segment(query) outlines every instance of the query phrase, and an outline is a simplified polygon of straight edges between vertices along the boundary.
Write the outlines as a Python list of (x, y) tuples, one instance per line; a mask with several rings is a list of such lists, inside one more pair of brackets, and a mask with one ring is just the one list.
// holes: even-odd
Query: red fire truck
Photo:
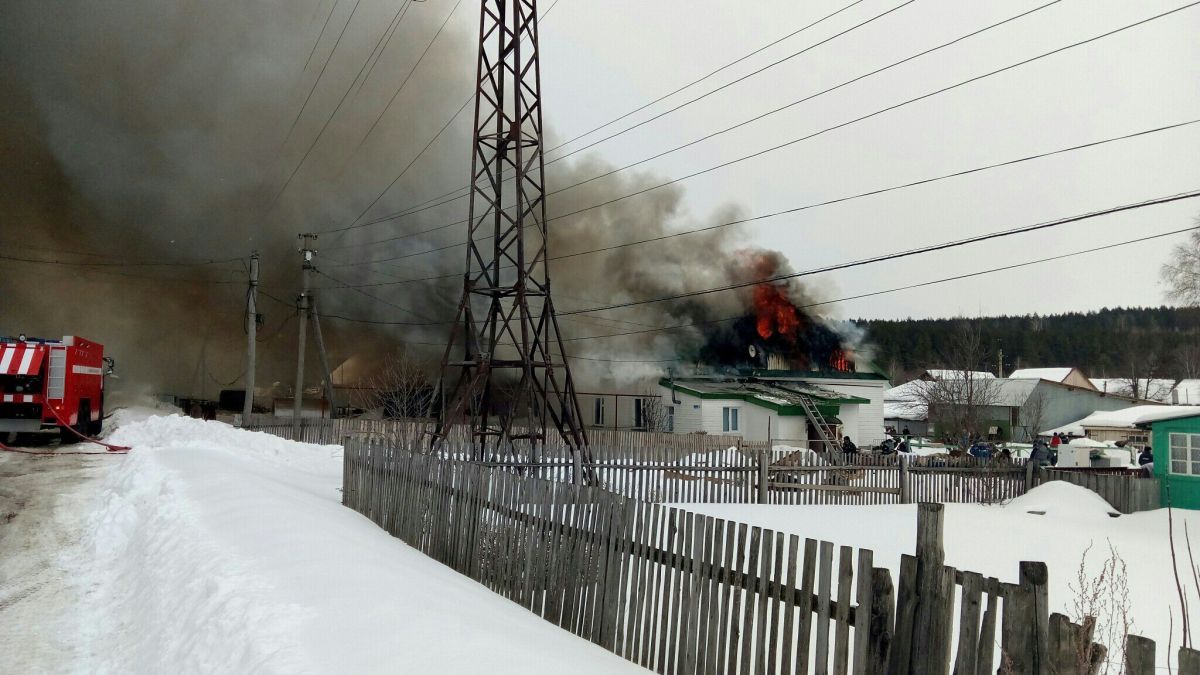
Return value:
[(15, 443), (17, 434), (59, 431), (64, 442), (76, 442), (80, 435), (94, 436), (102, 430), (105, 376), (111, 372), (112, 360), (104, 357), (103, 346), (79, 337), (67, 336), (59, 340), (28, 338), (22, 336), (15, 338), (0, 337), (0, 442)]

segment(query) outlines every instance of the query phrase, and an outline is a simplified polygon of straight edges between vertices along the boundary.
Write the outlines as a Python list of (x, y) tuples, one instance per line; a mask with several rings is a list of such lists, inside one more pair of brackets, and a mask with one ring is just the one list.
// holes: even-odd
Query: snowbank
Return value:
[[(1115, 511), (1103, 498), (1082, 487), (1055, 480), (1001, 506), (947, 504), (944, 511), (946, 563), (959, 569), (975, 571), (1008, 582), (1016, 582), (1019, 561), (1046, 561), (1050, 575), (1049, 598), (1052, 611), (1068, 613), (1075, 594), (1071, 587), (1086, 549), (1092, 548), (1086, 560), (1089, 574), (1097, 574), (1112, 545), (1127, 565), (1135, 632), (1159, 641), (1158, 666), (1166, 666), (1166, 640), (1170, 630), (1170, 615), (1174, 615), (1176, 645), (1181, 616), (1170, 559), (1167, 514), (1165, 509), (1112, 518)], [(760, 526), (781, 532), (873, 550), (875, 565), (890, 567), (896, 579), (901, 554), (913, 554), (916, 534), (916, 505), (845, 506), (814, 505), (805, 506), (689, 504), (680, 506), (712, 516)], [(1177, 510), (1173, 513), (1177, 548), (1183, 559), (1180, 569), (1191, 597), (1195, 597), (1187, 567), (1183, 527), (1200, 532), (1200, 512)], [(1200, 609), (1193, 604), (1189, 612), (1190, 623), (1200, 622)]]
[(111, 440), (135, 447), (110, 477), (88, 523), (78, 585), (87, 599), (77, 615), (88, 658), (80, 672), (440, 672), (622, 672), (636, 670), (631, 664), (552, 625), (417, 552), (340, 504), (341, 448), (301, 444), (216, 423), (175, 416), (155, 417), (120, 427)]

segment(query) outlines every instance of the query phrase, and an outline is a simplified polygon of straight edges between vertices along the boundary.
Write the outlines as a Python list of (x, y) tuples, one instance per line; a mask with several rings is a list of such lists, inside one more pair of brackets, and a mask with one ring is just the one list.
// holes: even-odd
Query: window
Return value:
[(646, 400), (641, 398), (634, 398), (634, 427), (639, 429), (646, 428), (645, 413)]
[(593, 422), (594, 426), (603, 426), (605, 417), (605, 400), (601, 397), (594, 397), (594, 411)]
[(665, 432), (674, 432), (675, 428), (674, 422), (675, 416), (675, 410), (674, 406), (666, 406), (666, 413)]
[(1200, 434), (1185, 434), (1171, 433), (1170, 438), (1170, 472), (1174, 474), (1195, 475), (1200, 475)]
[(1148, 434), (1139, 434), (1135, 433), (1128, 436), (1127, 439), (1128, 443), (1139, 445), (1146, 445), (1150, 443), (1150, 438)]
[(723, 407), (722, 412), (722, 428), (723, 432), (735, 432), (739, 430), (739, 408), (735, 407)]

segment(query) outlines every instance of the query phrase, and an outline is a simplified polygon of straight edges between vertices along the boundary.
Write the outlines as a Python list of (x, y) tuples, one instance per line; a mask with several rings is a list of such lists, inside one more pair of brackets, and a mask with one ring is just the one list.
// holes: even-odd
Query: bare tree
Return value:
[(1023, 403), (1019, 411), (1019, 420), (1021, 428), (1026, 432), (1028, 441), (1033, 441), (1041, 431), (1046, 419), (1049, 400), (1045, 392), (1040, 386), (1036, 386)]
[[(1190, 306), (1200, 305), (1200, 230), (1193, 230), (1185, 242), (1174, 247), (1167, 262), (1163, 266), (1160, 273), (1162, 281), (1166, 286), (1166, 295), (1169, 300)], [(1200, 216), (1193, 221), (1200, 227)]]
[[(1125, 648), (1127, 636), (1137, 631), (1131, 615), (1131, 595), (1128, 584), (1129, 575), (1126, 564), (1110, 541), (1108, 556), (1101, 563), (1098, 573), (1093, 576), (1089, 573), (1087, 561), (1093, 545), (1084, 550), (1074, 580), (1068, 584), (1073, 595), (1066, 611), (1072, 620), (1086, 629), (1076, 636), (1075, 650), (1077, 661), (1077, 672), (1096, 672), (1119, 675), (1125, 672)], [(1107, 660), (1097, 663), (1105, 655), (1094, 648), (1093, 642), (1107, 647)]]
[(397, 420), (395, 424), (387, 425), (385, 434), (391, 442), (413, 451), (420, 451), (425, 428), (429, 423), (434, 411), (434, 386), (428, 374), (421, 364), (411, 358), (405, 349), (401, 348), (383, 359), (377, 369), (354, 390), (355, 405), (378, 414), (385, 419)]
[(1176, 371), (1181, 377), (1190, 379), (1200, 378), (1200, 335), (1192, 334), (1189, 340), (1177, 346), (1173, 354)]
[(927, 412), (929, 422), (940, 436), (956, 440), (986, 435), (990, 411), (999, 401), (1001, 384), (995, 378), (979, 369), (988, 357), (978, 327), (964, 320), (960, 324), (943, 353), (943, 372), (940, 378), (925, 383), (917, 392), (918, 400)]
[(650, 432), (664, 432), (671, 431), (671, 416), (669, 406), (664, 403), (661, 396), (646, 389), (641, 397), (641, 424), (643, 429)]
[(1153, 339), (1140, 330), (1131, 330), (1127, 336), (1127, 361), (1124, 367), (1126, 377), (1116, 379), (1112, 393), (1138, 400), (1152, 400), (1156, 401), (1169, 400), (1170, 393), (1178, 381), (1174, 378), (1167, 376), (1167, 359), (1161, 342)]

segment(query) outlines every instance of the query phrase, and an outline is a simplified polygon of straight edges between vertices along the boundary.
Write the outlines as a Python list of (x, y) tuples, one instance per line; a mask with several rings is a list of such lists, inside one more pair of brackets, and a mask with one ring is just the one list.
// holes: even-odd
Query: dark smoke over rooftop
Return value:
[[(296, 233), (350, 223), (441, 126), (471, 92), (475, 55), (474, 34), (447, 29), (374, 132), (362, 139), (449, 9), (415, 4), (366, 83), (349, 94), (278, 204), (275, 196), (350, 86), (396, 8), (389, 2), (362, 2), (289, 139), (288, 132), (354, 3), (339, 3), (306, 69), (329, 3), (158, 0), (62, 1), (10, 0), (0, 7), (0, 245), (5, 255), (79, 261), (229, 259), (257, 250), (263, 255), (265, 325), (258, 382), (290, 381), (296, 328), (290, 307), (299, 285)], [(104, 343), (119, 362), (123, 381), (169, 392), (212, 395), (242, 372), (244, 279), (243, 265), (85, 268), (0, 261), (0, 333), (80, 334)], [(410, 354), (435, 363), (461, 290), (462, 247), (383, 264), (362, 263), (461, 242), (464, 225), (374, 246), (344, 247), (435, 227), (465, 217), (465, 199), (414, 215), (318, 240), (318, 266), (331, 277), (354, 284), (450, 275), (443, 280), (365, 288), (383, 303), (318, 276), (320, 303), (325, 314), (424, 325), (386, 326), (330, 320), (325, 329), (334, 364), (354, 354), (391, 352), (400, 338), (415, 343)], [(734, 226), (550, 263), (557, 308), (565, 310), (685, 292), (754, 278), (763, 259), (779, 272), (789, 269), (780, 254), (747, 249), (745, 230)], [(717, 319), (753, 314), (754, 291), (748, 289), (562, 319), (566, 339), (689, 323), (704, 327), (566, 342), (572, 355), (619, 360), (697, 358), (742, 324), (712, 324)], [(687, 211), (683, 188), (671, 186), (551, 222), (550, 255), (562, 255), (735, 220), (747, 214), (735, 204), (699, 217)], [(390, 213), (466, 183), (469, 173), (470, 119), (464, 114), (370, 214)], [(550, 217), (614, 199), (660, 181), (647, 174), (622, 172), (548, 198)], [(659, 372), (663, 365), (580, 361), (571, 364), (586, 387), (621, 384)], [(607, 171), (612, 167), (592, 155), (553, 164), (547, 171), (551, 191)], [(798, 283), (783, 287), (792, 304), (803, 305), (808, 297)], [(546, 91), (547, 115), (553, 124), (555, 92)], [(806, 330), (819, 330), (825, 322), (805, 316)]]

